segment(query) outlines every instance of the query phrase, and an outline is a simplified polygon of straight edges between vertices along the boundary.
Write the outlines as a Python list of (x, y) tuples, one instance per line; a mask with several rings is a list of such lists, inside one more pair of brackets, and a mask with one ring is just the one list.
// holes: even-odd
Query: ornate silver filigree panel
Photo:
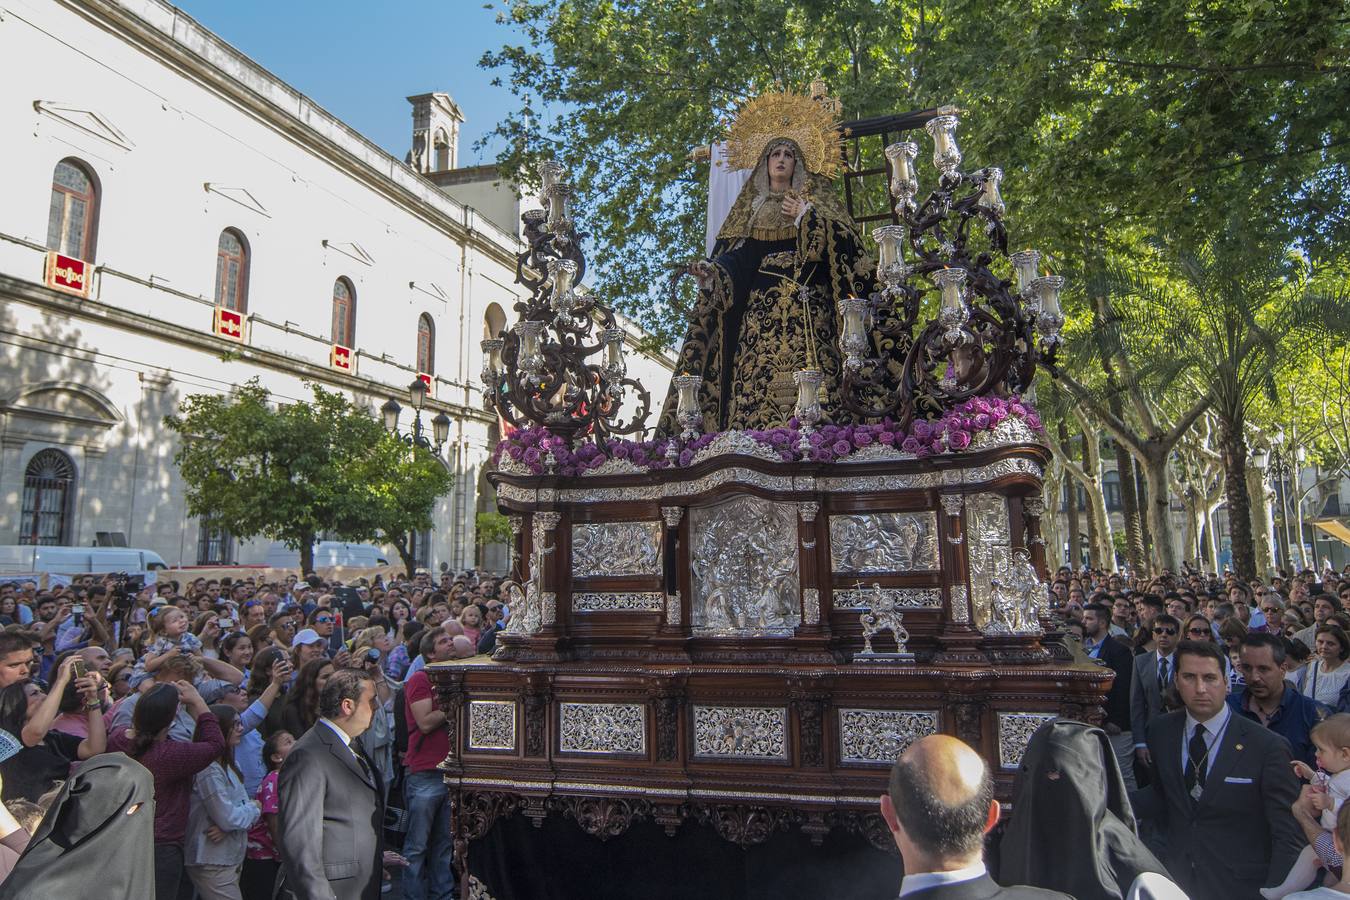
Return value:
[(1004, 496), (991, 493), (968, 494), (966, 505), (966, 535), (969, 559), (972, 608), (975, 626), (982, 630), (988, 626), (993, 616), (993, 583), (997, 564), (996, 548), (1008, 546), (1011, 539), (1007, 506)]
[(694, 754), (695, 758), (740, 758), (787, 759), (787, 708), (705, 706), (693, 705)]
[(892, 765), (912, 742), (938, 732), (938, 713), (934, 711), (905, 711), (839, 708), (840, 763)]
[(951, 621), (958, 623), (968, 623), (970, 619), (969, 610), (969, 591), (964, 583), (951, 587)]
[(468, 706), (468, 749), (475, 750), (515, 751), (516, 747), (516, 705), (514, 701), (469, 701)]
[(646, 721), (645, 706), (641, 704), (561, 702), (559, 707), (560, 752), (589, 753), (646, 754)]
[(802, 590), (803, 618), (803, 623), (807, 625), (819, 625), (821, 613), (819, 590), (815, 588), (808, 588)]
[(1058, 716), (1053, 713), (1038, 713), (1024, 712), (1020, 713), (998, 712), (997, 717), (997, 726), (1000, 766), (1007, 771), (1018, 768), (1032, 734), (1046, 722), (1054, 721)]
[[(887, 598), (894, 598), (896, 607), (911, 609), (924, 609), (941, 608), (941, 593), (939, 588), (933, 587), (921, 588), (881, 588), (882, 595)], [(834, 600), (834, 608), (838, 610), (851, 609), (855, 610), (870, 609), (876, 592), (873, 588), (859, 589), (835, 590), (833, 594)]]
[(584, 592), (573, 595), (573, 612), (661, 612), (663, 608), (664, 595), (660, 592)]
[(661, 525), (655, 521), (574, 524), (572, 528), (572, 572), (575, 577), (614, 575), (659, 575), (661, 571), (661, 557), (660, 553)]
[(938, 565), (936, 534), (936, 514), (931, 511), (873, 513), (831, 516), (829, 520), (832, 566), (837, 573), (899, 572), (936, 569)]
[(681, 598), (679, 592), (675, 592), (666, 596), (666, 620), (668, 625), (677, 626), (681, 624)]
[(691, 627), (698, 634), (778, 635), (791, 634), (801, 620), (797, 547), (797, 511), (794, 504), (774, 502), (742, 494), (708, 507), (693, 508), (690, 512), (692, 579)]

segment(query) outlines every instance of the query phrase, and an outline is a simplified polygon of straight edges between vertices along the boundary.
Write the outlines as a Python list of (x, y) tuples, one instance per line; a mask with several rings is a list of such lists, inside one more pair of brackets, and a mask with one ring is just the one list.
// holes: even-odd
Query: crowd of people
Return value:
[[(395, 890), (409, 900), (446, 900), (453, 895), (448, 794), (436, 768), (448, 754), (444, 714), (437, 709), (425, 665), (490, 652), (511, 611), (497, 596), (497, 582), (470, 572), (436, 578), (421, 570), (406, 580), (361, 579), (348, 584), (292, 576), (280, 582), (229, 578), (130, 585), (120, 576), (84, 576), (45, 590), (31, 580), (0, 583), (0, 897), (38, 849), (40, 833), (71, 798), (72, 785), (100, 797), (131, 820), (151, 798), (150, 854), (112, 895), (179, 900), (271, 900), (279, 883), (295, 897), (363, 897)], [(380, 866), (365, 872), (356, 861), (347, 872), (316, 844), (313, 829), (331, 826), (311, 785), (318, 767), (315, 745), (340, 734), (350, 771), (369, 789), (368, 817), (352, 820), (354, 840), (378, 843)], [(73, 885), (68, 874), (51, 873), (26, 887), (40, 897), (42, 885)], [(348, 817), (354, 796), (348, 784), (340, 793)], [(133, 760), (149, 780), (127, 774), (125, 760)], [(311, 763), (282, 766), (294, 752)], [(386, 834), (402, 847), (384, 850)], [(94, 773), (112, 784), (89, 785)]]

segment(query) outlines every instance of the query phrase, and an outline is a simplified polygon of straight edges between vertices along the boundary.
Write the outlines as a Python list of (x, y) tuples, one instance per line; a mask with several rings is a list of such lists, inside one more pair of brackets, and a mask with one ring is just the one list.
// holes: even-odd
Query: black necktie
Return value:
[(1197, 724), (1188, 745), (1188, 761), (1184, 772), (1185, 786), (1193, 797), (1198, 797), (1199, 789), (1203, 790), (1206, 780), (1206, 761), (1209, 751), (1205, 738), (1203, 725)]
[(1159, 661), (1158, 672), (1158, 688), (1161, 693), (1165, 692), (1168, 685), (1168, 661), (1166, 657), (1161, 657)]
[(355, 757), (367, 781), (371, 779), (371, 772), (370, 767), (357, 741), (353, 739), (348, 744), (349, 748)]

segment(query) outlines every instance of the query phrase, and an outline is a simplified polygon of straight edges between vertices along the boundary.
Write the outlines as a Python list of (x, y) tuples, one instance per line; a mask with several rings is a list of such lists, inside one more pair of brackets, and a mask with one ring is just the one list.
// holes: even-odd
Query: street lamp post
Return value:
[(400, 433), (398, 429), (398, 422), (403, 407), (393, 398), (389, 398), (381, 408), (383, 423), (386, 431), (403, 441), (407, 445), (428, 450), (439, 456), (448, 437), (451, 421), (449, 417), (442, 411), (433, 418), (431, 424), (431, 434), (429, 438), (421, 417), (427, 394), (427, 385), (420, 379), (415, 379), (408, 387), (409, 400), (414, 413), (411, 432), (406, 434)]

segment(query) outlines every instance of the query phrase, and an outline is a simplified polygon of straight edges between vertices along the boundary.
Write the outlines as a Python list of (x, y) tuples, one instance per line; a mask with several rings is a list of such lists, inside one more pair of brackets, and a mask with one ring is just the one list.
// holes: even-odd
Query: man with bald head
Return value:
[(988, 876), (983, 860), (984, 835), (998, 823), (1000, 808), (992, 795), (992, 785), (984, 760), (964, 742), (946, 735), (931, 735), (912, 744), (892, 767), (888, 794), (880, 796), (881, 811), (902, 857), (905, 872), (898, 897), (912, 900), (1073, 900), (1065, 894), (1029, 887), (1001, 887)]

